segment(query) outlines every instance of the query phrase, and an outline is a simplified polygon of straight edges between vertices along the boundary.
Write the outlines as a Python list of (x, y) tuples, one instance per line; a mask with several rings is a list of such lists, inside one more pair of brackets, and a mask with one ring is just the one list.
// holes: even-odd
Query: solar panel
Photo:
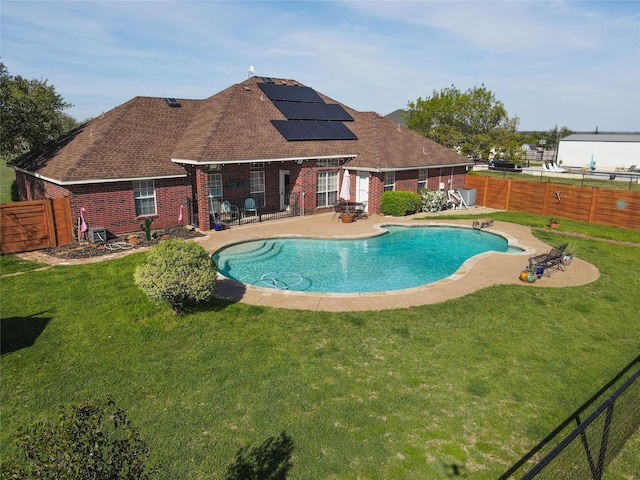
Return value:
[(314, 103), (293, 102), (279, 101), (277, 100), (272, 102), (288, 120), (314, 120), (337, 121), (352, 121), (354, 120), (341, 105), (336, 104)]
[(266, 83), (258, 83), (259, 86), (265, 95), (272, 101), (281, 100), (295, 102), (318, 103), (324, 103), (321, 97), (310, 87), (304, 87), (285, 85)]
[(272, 124), (283, 136), (288, 141), (319, 140), (357, 140), (356, 135), (351, 132), (342, 122), (319, 121), (297, 120), (272, 120)]

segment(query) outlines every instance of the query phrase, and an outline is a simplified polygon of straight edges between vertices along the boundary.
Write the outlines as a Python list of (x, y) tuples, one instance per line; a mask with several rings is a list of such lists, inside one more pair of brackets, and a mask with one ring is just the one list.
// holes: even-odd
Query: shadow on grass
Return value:
[(52, 317), (39, 317), (49, 311), (44, 311), (25, 317), (15, 317), (5, 318), (0, 320), (0, 353), (3, 355), (25, 348), (30, 347), (44, 330), (51, 318)]
[[(602, 396), (612, 389), (635, 365), (640, 365), (640, 354), (626, 366), (586, 402), (581, 406), (546, 437), (502, 475), (498, 480), (507, 480), (519, 470), (524, 465), (542, 449), (556, 438), (560, 434), (571, 424), (575, 422), (575, 427), (579, 426), (585, 418), (580, 417), (596, 402), (602, 403)], [(560, 438), (555, 444), (563, 440)]]
[(221, 311), (233, 303), (237, 303), (241, 301), (246, 291), (246, 286), (239, 282), (227, 279), (219, 279), (216, 284), (212, 298), (206, 302), (198, 302), (189, 304), (185, 304), (181, 311), (182, 314), (190, 314), (215, 311)]

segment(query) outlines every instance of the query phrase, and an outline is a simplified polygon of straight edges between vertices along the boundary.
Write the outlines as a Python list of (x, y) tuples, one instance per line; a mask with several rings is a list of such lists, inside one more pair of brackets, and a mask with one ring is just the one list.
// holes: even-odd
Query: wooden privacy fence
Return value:
[(496, 209), (527, 212), (544, 216), (566, 218), (598, 224), (640, 229), (640, 192), (567, 185), (508, 179), (501, 179), (467, 174), (464, 186), (469, 189), (476, 189), (476, 204)]
[(34, 201), (8, 203), (0, 205), (0, 253), (15, 253), (42, 249), (74, 242), (73, 231), (73, 221), (71, 214), (69, 197)]

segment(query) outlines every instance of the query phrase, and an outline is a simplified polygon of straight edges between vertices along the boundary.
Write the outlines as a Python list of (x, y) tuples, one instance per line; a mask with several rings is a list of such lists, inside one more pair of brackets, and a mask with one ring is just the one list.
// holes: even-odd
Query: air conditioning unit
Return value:
[(107, 237), (106, 233), (106, 229), (103, 227), (92, 227), (88, 229), (88, 238), (90, 242), (95, 243), (102, 243), (106, 242)]

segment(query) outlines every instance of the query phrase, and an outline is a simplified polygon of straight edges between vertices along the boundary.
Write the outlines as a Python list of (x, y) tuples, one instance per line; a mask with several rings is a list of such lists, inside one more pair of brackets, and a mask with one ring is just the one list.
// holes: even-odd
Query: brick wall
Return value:
[[(88, 184), (63, 187), (20, 172), (16, 172), (17, 183), (20, 200), (38, 200), (48, 198), (71, 197), (71, 213), (77, 218), (81, 207), (85, 207), (85, 220), (89, 226), (100, 226), (115, 234), (120, 234), (140, 231), (140, 224), (145, 220), (135, 215), (133, 182), (112, 182), (101, 184)], [(329, 210), (330, 207), (316, 207), (317, 172), (324, 169), (317, 168), (314, 161), (305, 161), (302, 165), (292, 162), (267, 162), (261, 169), (252, 169), (250, 164), (226, 165), (221, 169), (224, 199), (240, 207), (250, 195), (249, 179), (251, 170), (261, 170), (265, 172), (266, 195), (276, 197), (279, 193), (279, 170), (288, 170), (290, 175), (291, 192), (305, 194), (302, 200), (305, 215)], [(180, 206), (184, 206), (182, 225), (188, 222), (187, 199), (193, 200), (194, 213), (198, 213), (198, 227), (205, 231), (211, 229), (208, 193), (208, 170), (204, 167), (185, 165), (189, 177), (155, 180), (157, 214), (152, 225), (153, 230), (177, 226)], [(427, 189), (438, 190), (440, 182), (444, 183), (446, 189), (456, 189), (465, 187), (466, 167), (432, 168), (428, 170)], [(380, 213), (380, 199), (384, 190), (384, 173), (372, 173), (370, 177), (368, 209), (370, 213)], [(418, 169), (396, 172), (396, 189), (417, 192)], [(351, 192), (355, 192), (356, 175), (352, 175)]]
[[(144, 217), (136, 216), (133, 182), (112, 182), (101, 184), (87, 184), (70, 186), (72, 213), (78, 217), (81, 206), (85, 208), (84, 217), (89, 227), (103, 227), (113, 234), (120, 234), (141, 231), (140, 225), (144, 222)], [(177, 178), (173, 179), (155, 179), (156, 207), (156, 215), (151, 216), (154, 220), (152, 226), (152, 230), (178, 226), (178, 217), (181, 204), (186, 209), (186, 200), (191, 197), (190, 181), (186, 178)], [(184, 209), (182, 225), (186, 224), (187, 215)]]

